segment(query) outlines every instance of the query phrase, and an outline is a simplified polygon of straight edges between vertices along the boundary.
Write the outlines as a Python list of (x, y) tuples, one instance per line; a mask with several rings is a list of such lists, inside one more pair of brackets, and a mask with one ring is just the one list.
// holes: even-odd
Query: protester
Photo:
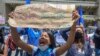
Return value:
[(11, 56), (12, 55), (12, 51), (15, 51), (16, 47), (17, 47), (14, 42), (10, 33), (8, 36), (7, 42), (8, 50), (8, 56)]
[(78, 28), (80, 27), (76, 28), (75, 38), (74, 42), (72, 46), (68, 51), (67, 55), (65, 56), (91, 56), (92, 54), (92, 50), (90, 46), (91, 45), (85, 44), (85, 41), (84, 36), (85, 38), (84, 34), (84, 30), (83, 32), (82, 28)]
[(0, 28), (0, 56), (7, 56), (7, 51), (8, 53), (7, 49), (7, 45), (5, 41), (4, 40), (4, 28), (2, 28), (4, 27)]
[(4, 54), (4, 41), (3, 32), (3, 28), (1, 28), (0, 31), (0, 54)]
[(15, 56), (18, 56), (20, 52), (20, 56), (23, 56), (23, 50), (21, 48), (17, 47), (16, 50)]
[(98, 27), (95, 32), (93, 38), (94, 36), (93, 42), (94, 40), (95, 48), (95, 56), (100, 56), (100, 28)]
[[(25, 40), (26, 39), (23, 35), (25, 34), (24, 29), (19, 30), (18, 28), (17, 30), (20, 35), (20, 39), (24, 42), (26, 43)], [(16, 50), (15, 56), (18, 56), (20, 53), (20, 56), (23, 56), (23, 50), (19, 47), (17, 47)]]
[(53, 56), (59, 56), (63, 54), (63, 53), (69, 49), (74, 40), (76, 27), (76, 23), (79, 17), (79, 15), (77, 11), (75, 10), (73, 13), (72, 19), (73, 18), (75, 20), (71, 28), (71, 30), (66, 44), (56, 49), (55, 46), (55, 41), (53, 36), (51, 32), (46, 31), (42, 32), (41, 36), (39, 40), (39, 44), (38, 47), (33, 46), (32, 48), (30, 45), (26, 44), (22, 41), (21, 41), (18, 33), (17, 32), (16, 28), (11, 26), (11, 33), (14, 41), (16, 45), (23, 49), (24, 50), (28, 52), (33, 54), (33, 56), (48, 56), (46, 55)]
[(0, 32), (0, 54), (3, 54), (4, 50), (4, 40), (3, 33), (3, 29), (1, 27)]

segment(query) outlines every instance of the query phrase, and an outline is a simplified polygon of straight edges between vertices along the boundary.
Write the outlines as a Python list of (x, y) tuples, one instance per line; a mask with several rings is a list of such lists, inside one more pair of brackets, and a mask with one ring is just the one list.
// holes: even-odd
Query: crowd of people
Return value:
[(73, 25), (71, 26), (73, 27), (61, 29), (39, 29), (33, 28), (35, 29), (29, 28), (17, 28), (10, 26), (10, 28), (8, 32), (8, 33), (3, 30), (5, 30), (4, 28), (0, 28), (0, 56), (2, 55), (3, 56), (10, 56), (12, 55), (12, 51), (16, 51), (15, 55), (12, 56), (18, 56), (20, 52), (20, 56), (48, 56), (46, 55), (51, 56), (61, 56), (59, 55), (68, 56), (100, 56), (100, 41), (99, 43), (100, 39), (100, 27), (97, 27), (97, 28), (94, 33), (92, 40), (95, 47), (91, 47), (91, 37), (88, 36), (86, 32), (86, 31), (82, 25), (77, 25), (77, 20), (79, 19), (79, 15), (77, 11), (74, 11), (73, 14), (72, 18), (74, 21)]

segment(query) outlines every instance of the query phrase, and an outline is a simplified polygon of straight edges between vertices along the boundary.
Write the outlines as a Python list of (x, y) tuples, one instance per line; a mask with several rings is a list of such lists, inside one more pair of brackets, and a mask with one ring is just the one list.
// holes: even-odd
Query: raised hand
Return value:
[(72, 20), (73, 20), (77, 21), (80, 17), (80, 16), (77, 10), (74, 10), (72, 14)]

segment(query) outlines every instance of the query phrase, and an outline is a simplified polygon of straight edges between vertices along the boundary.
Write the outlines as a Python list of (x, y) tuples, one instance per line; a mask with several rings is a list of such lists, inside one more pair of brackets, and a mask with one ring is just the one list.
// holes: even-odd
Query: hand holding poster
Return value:
[(72, 18), (71, 20), (72, 16), (72, 11), (75, 10), (75, 5), (65, 4), (57, 4), (43, 3), (38, 3), (34, 4), (24, 5), (16, 7), (16, 9), (11, 13), (10, 14), (11, 18), (9, 18), (9, 24), (14, 27), (24, 27), (39, 28), (65, 28), (64, 25), (65, 27), (68, 23), (68, 25), (72, 25)]

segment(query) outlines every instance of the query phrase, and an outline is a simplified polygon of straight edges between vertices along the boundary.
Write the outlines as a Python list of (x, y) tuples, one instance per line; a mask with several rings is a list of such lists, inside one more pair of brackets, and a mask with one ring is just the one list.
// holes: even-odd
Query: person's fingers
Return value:
[(77, 11), (75, 9), (72, 14), (72, 19), (74, 20), (76, 17)]
[(77, 10), (73, 11), (72, 18), (74, 20), (78, 19), (80, 17), (77, 11), (75, 11)]
[(14, 19), (9, 18), (8, 22), (10, 26), (15, 27), (17, 24), (15, 20), (14, 22)]

